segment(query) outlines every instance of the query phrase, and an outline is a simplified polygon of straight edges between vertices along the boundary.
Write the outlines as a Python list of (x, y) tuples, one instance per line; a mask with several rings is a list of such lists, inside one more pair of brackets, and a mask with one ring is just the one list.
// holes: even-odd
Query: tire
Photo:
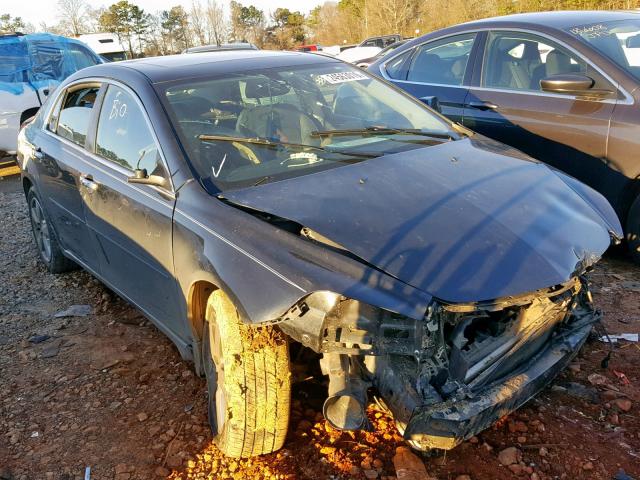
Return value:
[(291, 377), (287, 339), (280, 331), (271, 326), (254, 327), (243, 324), (235, 307), (228, 297), (219, 289), (210, 294), (207, 305), (202, 352), (205, 375), (207, 382), (209, 418), (215, 443), (226, 456), (238, 458), (243, 458), (270, 453), (281, 448), (284, 443), (288, 427), (290, 405)]
[(628, 214), (626, 225), (626, 235), (627, 245), (633, 260), (636, 264), (640, 264), (640, 196), (638, 196), (633, 203)]
[(32, 186), (27, 193), (27, 201), (33, 236), (40, 258), (50, 272), (56, 274), (72, 270), (77, 268), (77, 264), (66, 257), (63, 253), (51, 224), (43, 208), (39, 197), (34, 188)]

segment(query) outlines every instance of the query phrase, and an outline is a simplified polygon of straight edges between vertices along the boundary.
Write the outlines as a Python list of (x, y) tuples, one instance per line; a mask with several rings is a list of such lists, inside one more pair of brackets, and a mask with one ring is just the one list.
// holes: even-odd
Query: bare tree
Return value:
[(76, 37), (83, 33), (86, 33), (88, 20), (88, 7), (85, 0), (58, 0), (57, 5), (60, 28), (68, 34)]
[(189, 14), (190, 24), (194, 40), (194, 44), (203, 45), (209, 43), (207, 36), (207, 22), (205, 9), (200, 2), (193, 1), (191, 7)]
[(369, 0), (367, 12), (368, 13), (370, 34), (400, 33), (408, 36), (415, 28), (419, 4), (414, 0)]
[(222, 5), (215, 0), (208, 0), (206, 7), (206, 15), (208, 31), (208, 43), (221, 44), (227, 36), (228, 26)]

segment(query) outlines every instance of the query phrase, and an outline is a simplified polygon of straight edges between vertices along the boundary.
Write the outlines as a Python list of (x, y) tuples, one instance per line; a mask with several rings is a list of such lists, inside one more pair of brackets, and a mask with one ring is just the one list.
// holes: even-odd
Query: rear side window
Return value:
[(92, 110), (94, 106), (97, 96), (99, 90), (99, 86), (88, 86), (67, 91), (60, 111), (58, 117), (57, 125), (55, 130), (56, 134), (79, 145), (84, 146), (91, 119)]
[(468, 62), (476, 34), (466, 34), (432, 42), (423, 45), (419, 47), (414, 57), (407, 76), (408, 81), (443, 85), (462, 86)]
[(157, 145), (148, 125), (145, 115), (132, 95), (118, 86), (110, 85), (103, 101), (98, 123), (96, 142), (96, 153), (101, 156), (129, 170), (146, 169), (148, 175), (155, 175), (167, 177), (161, 159)]

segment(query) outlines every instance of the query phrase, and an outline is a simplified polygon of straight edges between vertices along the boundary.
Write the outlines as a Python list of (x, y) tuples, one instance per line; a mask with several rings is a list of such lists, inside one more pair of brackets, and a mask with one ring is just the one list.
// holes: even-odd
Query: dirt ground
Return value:
[[(206, 415), (204, 380), (195, 377), (190, 366), (180, 358), (175, 348), (158, 330), (96, 280), (82, 270), (54, 277), (38, 262), (30, 234), (25, 202), (17, 181), (0, 180), (0, 479), (83, 479), (88, 466), (91, 479), (210, 479), (225, 478), (332, 479), (396, 478), (393, 457), (397, 446), (403, 445), (390, 418), (372, 406), (367, 410), (375, 431), (350, 433), (334, 431), (321, 417), (320, 408), (327, 390), (321, 379), (297, 365), (291, 426), (284, 450), (259, 458), (239, 461), (223, 458), (211, 441)], [(595, 338), (586, 345), (574, 363), (548, 389), (498, 425), (445, 454), (422, 458), (431, 477), (439, 479), (611, 479), (623, 469), (632, 478), (640, 479), (640, 343), (619, 342), (607, 368), (600, 367), (608, 346)], [(640, 271), (619, 254), (608, 254), (591, 275), (596, 303), (604, 312), (609, 333), (640, 333)], [(85, 316), (55, 317), (57, 313), (74, 305), (88, 305), (92, 312)]]

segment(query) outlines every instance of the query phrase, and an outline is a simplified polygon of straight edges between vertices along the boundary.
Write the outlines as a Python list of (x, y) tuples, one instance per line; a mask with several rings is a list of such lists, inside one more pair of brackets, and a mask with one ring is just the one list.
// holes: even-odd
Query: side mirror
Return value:
[(625, 42), (625, 46), (628, 48), (640, 48), (640, 34), (636, 34), (638, 35), (631, 36), (627, 38)]
[(161, 187), (166, 188), (166, 181), (163, 177), (155, 175), (148, 175), (146, 169), (136, 169), (133, 175), (127, 178), (127, 183), (139, 184), (143, 184)]
[(540, 81), (540, 86), (543, 91), (557, 93), (568, 93), (583, 92), (592, 88), (595, 82), (589, 77), (583, 75), (565, 74), (555, 75), (545, 78)]
[(442, 113), (438, 97), (436, 96), (424, 96), (426, 97), (421, 97), (420, 100), (432, 109), (440, 113)]
[(614, 92), (603, 89), (594, 89), (595, 81), (591, 78), (585, 75), (577, 74), (558, 74), (542, 79), (540, 82), (541, 89), (546, 92), (573, 95), (581, 97), (602, 98), (611, 96)]

